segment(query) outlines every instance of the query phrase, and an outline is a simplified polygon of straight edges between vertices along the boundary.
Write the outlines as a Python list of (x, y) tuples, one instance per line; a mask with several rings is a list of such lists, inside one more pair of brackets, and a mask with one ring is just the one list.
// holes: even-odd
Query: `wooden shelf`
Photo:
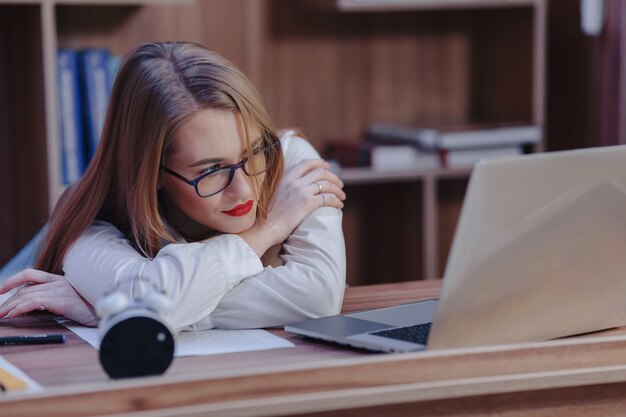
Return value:
[[(450, 243), (450, 237), (442, 237), (439, 226), (441, 209), (440, 198), (442, 182), (453, 180), (462, 180), (464, 184), (471, 174), (472, 168), (466, 168), (426, 170), (420, 169), (389, 171), (381, 171), (368, 168), (345, 168), (338, 173), (345, 185), (349, 199), (353, 187), (370, 187), (374, 185), (384, 185), (408, 183), (416, 183), (420, 186), (412, 189), (416, 191), (416, 199), (419, 203), (420, 220), (416, 225), (413, 234), (420, 237), (422, 243), (418, 250), (421, 260), (421, 267), (418, 273), (421, 278), (431, 279), (441, 277), (442, 266), (441, 253), (444, 252), (444, 263)], [(399, 205), (405, 208), (406, 204), (395, 198), (387, 203), (391, 206)], [(383, 222), (390, 220), (383, 215), (374, 221)], [(452, 216), (457, 217), (460, 205), (455, 210)], [(366, 227), (364, 223), (358, 227), (362, 229)], [(352, 231), (353, 235), (358, 232)], [(442, 249), (442, 244), (446, 246)]]
[[(338, 138), (355, 145), (368, 124), (379, 121), (403, 123), (444, 120), (502, 122), (523, 119), (544, 127), (545, 53), (545, 0), (460, 0), (386, 1), (383, 10), (373, 3), (353, 0), (253, 0), (249, 1), (135, 0), (0, 0), (0, 9), (14, 25), (0, 25), (0, 46), (14, 54), (30, 52), (29, 67), (13, 58), (0, 71), (0, 104), (8, 121), (11, 109), (20, 110), (31, 124), (14, 121), (0, 124), (0, 139), (12, 152), (0, 154), (1, 191), (16, 203), (2, 211), (0, 230), (11, 230), (0, 249), (0, 264), (11, 256), (41, 226), (62, 192), (57, 120), (55, 55), (58, 46), (70, 47), (103, 46), (120, 55), (139, 43), (160, 39), (183, 39), (198, 42), (224, 55), (246, 73), (259, 90), (277, 127), (300, 127), (319, 151)], [(349, 195), (344, 214), (349, 280), (363, 279), (371, 284), (385, 277), (395, 280), (437, 277), (442, 274), (470, 169), (396, 172), (347, 169), (341, 173)], [(30, 85), (30, 94), (21, 94), (15, 85)], [(16, 180), (15, 172), (25, 173)]]
[(40, 8), (34, 4), (0, 4), (0, 51), (3, 61), (0, 67), (0, 193), (2, 200), (0, 207), (0, 254), (10, 254), (16, 250), (16, 242), (26, 242), (47, 219), (48, 211), (48, 156), (46, 150), (46, 134), (45, 97), (43, 75), (42, 36), (40, 22)]
[(0, 245), (0, 265), (26, 243), (47, 220), (48, 216), (65, 188), (61, 183), (57, 109), (56, 74), (56, 53), (59, 35), (56, 12), (59, 7), (98, 7), (102, 6), (131, 7), (155, 5), (193, 4), (191, 0), (84, 0), (0, 0), (0, 50), (7, 61), (0, 71), (0, 107), (3, 115), (0, 131), (0, 172), (4, 179), (0, 180), (1, 192), (7, 201), (0, 210), (0, 230), (4, 230)]
[(436, 10), (463, 9), (467, 10), (485, 8), (505, 8), (529, 6), (533, 6), (541, 2), (541, 0), (308, 0), (306, 6), (317, 9), (335, 10), (343, 12), (382, 12), (405, 11)]
[(43, 99), (45, 109), (43, 113), (45, 120), (45, 137), (47, 160), (47, 183), (48, 211), (51, 211), (66, 187), (62, 185), (60, 174), (60, 162), (58, 130), (56, 78), (56, 51), (59, 44), (59, 29), (57, 25), (57, 7), (79, 7), (122, 6), (131, 7), (153, 5), (165, 5), (192, 4), (194, 0), (95, 0), (91, 1), (79, 0), (0, 0), (0, 5), (15, 7), (21, 6), (26, 7), (38, 7), (40, 23), (38, 25), (41, 39), (37, 41), (41, 43), (40, 51), (43, 69), (43, 86), (44, 90)]
[(189, 4), (193, 3), (197, 0), (0, 0), (0, 5), (6, 4), (23, 5), (37, 5), (41, 6), (45, 4), (54, 5), (72, 5), (91, 6), (114, 5), (129, 6), (156, 5), (160, 4), (171, 5), (188, 3)]
[(366, 185), (393, 182), (405, 182), (426, 180), (432, 178), (436, 179), (453, 178), (468, 178), (472, 170), (470, 167), (465, 168), (427, 170), (420, 169), (392, 170), (377, 170), (370, 168), (364, 167), (362, 168), (345, 168), (338, 172), (339, 175), (345, 185)]

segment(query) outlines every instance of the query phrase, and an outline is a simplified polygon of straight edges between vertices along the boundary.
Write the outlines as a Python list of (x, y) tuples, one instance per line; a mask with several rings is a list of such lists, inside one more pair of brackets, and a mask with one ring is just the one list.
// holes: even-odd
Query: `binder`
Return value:
[(65, 186), (77, 181), (82, 175), (86, 164), (83, 142), (82, 107), (80, 93), (78, 68), (77, 51), (69, 48), (62, 48), (57, 51), (57, 77), (59, 110), (58, 115), (60, 130), (62, 181)]
[(89, 161), (95, 152), (99, 142), (108, 103), (110, 87), (108, 66), (109, 54), (108, 50), (104, 48), (87, 48), (82, 50), (79, 55), (83, 95), (83, 109), (85, 124), (85, 129), (87, 141), (87, 157)]

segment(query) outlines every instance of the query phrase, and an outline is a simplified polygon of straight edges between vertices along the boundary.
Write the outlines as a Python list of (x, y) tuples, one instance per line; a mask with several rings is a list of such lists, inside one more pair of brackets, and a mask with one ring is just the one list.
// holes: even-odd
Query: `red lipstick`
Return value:
[(227, 211), (222, 212), (230, 216), (236, 217), (240, 217), (245, 215), (249, 213), (252, 208), (254, 204), (254, 200), (250, 200), (245, 203), (238, 205)]

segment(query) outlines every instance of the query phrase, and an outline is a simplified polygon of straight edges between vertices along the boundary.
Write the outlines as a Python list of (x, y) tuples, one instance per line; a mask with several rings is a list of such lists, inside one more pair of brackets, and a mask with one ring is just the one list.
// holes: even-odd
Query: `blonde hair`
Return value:
[[(144, 256), (154, 257), (160, 248), (163, 240), (174, 241), (168, 225), (162, 217), (157, 198), (157, 188), (160, 167), (182, 124), (198, 111), (209, 108), (236, 112), (240, 114), (244, 124), (246, 151), (251, 156), (253, 142), (251, 135), (257, 133), (266, 144), (275, 144), (278, 140), (277, 134), (254, 86), (235, 66), (219, 55), (197, 44), (186, 42), (161, 42), (141, 45), (133, 50), (124, 58), (113, 87), (99, 146), (85, 174), (58, 204), (51, 217), (48, 234), (35, 268), (61, 274), (63, 258), (71, 244), (96, 220), (104, 220), (116, 226)], [(267, 206), (277, 188), (283, 169), (282, 150), (278, 147), (271, 147), (276, 162), (265, 175), (263, 182), (257, 192), (259, 216), (264, 217), (267, 212)]]

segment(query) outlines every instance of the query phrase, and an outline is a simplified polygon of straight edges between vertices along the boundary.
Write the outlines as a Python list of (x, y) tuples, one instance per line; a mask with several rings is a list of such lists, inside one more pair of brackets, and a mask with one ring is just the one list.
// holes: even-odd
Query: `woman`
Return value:
[(98, 324), (92, 307), (106, 292), (121, 288), (132, 296), (140, 295), (147, 284), (165, 293), (175, 305), (166, 318), (173, 330), (209, 328), (245, 328), (278, 325), (304, 318), (338, 313), (345, 284), (345, 254), (341, 230), (342, 184), (307, 142), (288, 131), (279, 140), (253, 86), (232, 64), (197, 44), (168, 42), (142, 45), (126, 56), (115, 82), (99, 148), (84, 176), (56, 208), (35, 270), (26, 270), (8, 279), (0, 289), (0, 294), (27, 283), (0, 307), (0, 316), (14, 317), (29, 311), (45, 309), (89, 325)]

